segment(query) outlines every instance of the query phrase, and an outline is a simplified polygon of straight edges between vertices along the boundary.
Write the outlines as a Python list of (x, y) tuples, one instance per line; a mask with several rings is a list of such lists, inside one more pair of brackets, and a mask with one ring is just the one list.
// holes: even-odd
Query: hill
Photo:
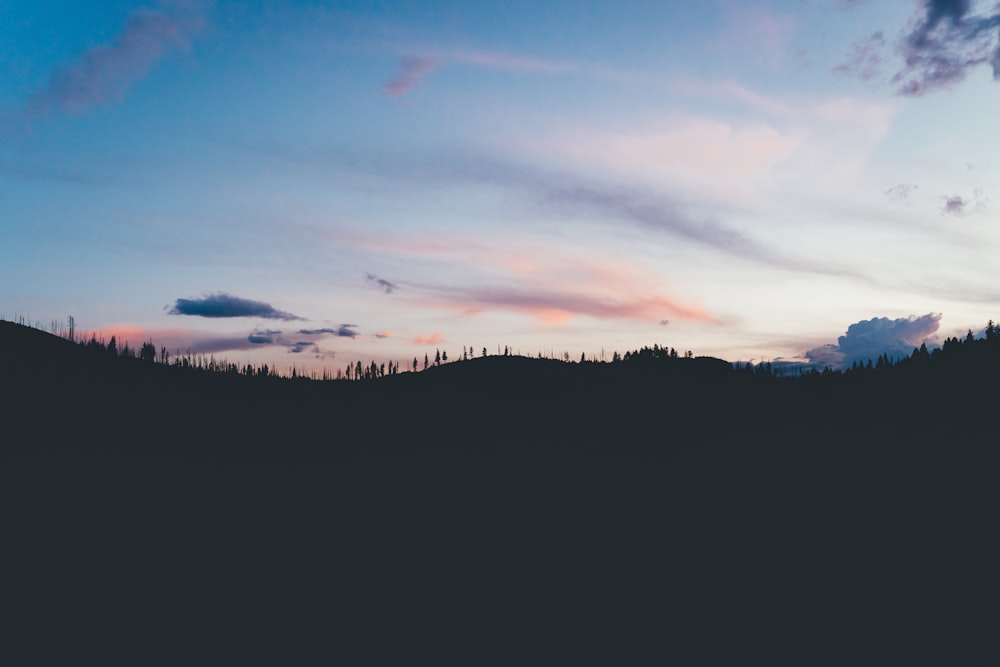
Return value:
[[(376, 663), (414, 653), (477, 658), (501, 636), (535, 636), (551, 661), (642, 662), (650, 656), (695, 664), (758, 655), (789, 662), (839, 662), (854, 654), (858, 637), (873, 637), (891, 655), (971, 659), (973, 643), (960, 637), (997, 619), (977, 604), (995, 562), (991, 543), (1000, 468), (993, 423), (996, 369), (993, 342), (969, 341), (946, 345), (940, 354), (863, 372), (783, 378), (709, 359), (656, 360), (640, 353), (620, 364), (577, 364), (513, 357), (490, 357), (367, 381), (318, 382), (205, 371), (123, 357), (0, 321), (0, 403), (3, 407), (2, 484), (14, 528), (8, 533), (13, 571), (30, 584), (14, 634), (45, 628), (80, 629), (76, 646), (153, 646), (160, 628), (208, 629), (223, 653), (306, 661), (318, 638), (334, 632), (338, 655)], [(94, 600), (112, 604), (109, 612), (94, 612)]]

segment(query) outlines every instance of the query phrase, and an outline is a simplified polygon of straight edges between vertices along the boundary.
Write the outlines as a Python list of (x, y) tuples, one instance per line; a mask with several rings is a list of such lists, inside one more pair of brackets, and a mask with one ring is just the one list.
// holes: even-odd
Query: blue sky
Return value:
[(799, 359), (841, 364), (851, 349), (898, 349), (979, 328), (998, 313), (997, 132), (1000, 12), (991, 2), (822, 0), (747, 3), (723, 2), (376, 3), (0, 2), (0, 312), (46, 322), (75, 315), (79, 328), (282, 367), (339, 367), (355, 360), (409, 360), (440, 347), (454, 357), (465, 347), (592, 356), (659, 343), (734, 360)]

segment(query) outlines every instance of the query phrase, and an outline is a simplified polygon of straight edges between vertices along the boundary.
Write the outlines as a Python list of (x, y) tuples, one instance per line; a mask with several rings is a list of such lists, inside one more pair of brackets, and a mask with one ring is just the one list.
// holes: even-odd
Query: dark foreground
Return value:
[(664, 369), (591, 367), (496, 357), (367, 383), (324, 384), (210, 376), (65, 360), (76, 351), (60, 348), (50, 365), (4, 360), (2, 382), (3, 491), (6, 631), (22, 665), (71, 658), (126, 663), (230, 662), (383, 664), (420, 662), (539, 664), (898, 663), (977, 664), (995, 659), (998, 467), (992, 370), (872, 378), (862, 383), (739, 377), (708, 361)]

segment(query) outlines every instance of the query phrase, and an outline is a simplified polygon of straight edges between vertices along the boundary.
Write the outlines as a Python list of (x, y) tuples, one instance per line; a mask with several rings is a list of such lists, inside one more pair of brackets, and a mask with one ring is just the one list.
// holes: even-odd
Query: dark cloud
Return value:
[(167, 314), (176, 315), (185, 315), (214, 318), (254, 317), (287, 321), (304, 319), (295, 315), (278, 310), (266, 303), (242, 298), (225, 293), (217, 293), (208, 295), (199, 299), (177, 299), (173, 306), (168, 306)]
[(309, 341), (298, 341), (294, 343), (291, 343), (287, 345), (289, 353), (298, 354), (307, 351), (317, 354), (320, 352), (319, 348), (313, 343)]
[(354, 324), (342, 324), (335, 328), (309, 329), (303, 329), (296, 332), (302, 335), (331, 335), (341, 337), (354, 338), (360, 334), (356, 330), (358, 325)]
[(877, 31), (866, 39), (855, 43), (845, 62), (834, 68), (834, 73), (856, 77), (863, 81), (867, 81), (879, 75), (882, 62), (881, 52), (886, 43), (883, 31)]
[(914, 184), (899, 184), (886, 190), (885, 193), (889, 198), (894, 200), (899, 201), (908, 199), (912, 192), (918, 188), (918, 186)]
[[(109, 43), (95, 46), (82, 53), (72, 62), (52, 74), (48, 83), (31, 97), (27, 105), (27, 115), (31, 117), (43, 116), (54, 112), (83, 113), (103, 104), (114, 102), (122, 98), (130, 87), (146, 76), (171, 49), (185, 48), (191, 36), (204, 26), (204, 18), (189, 4), (186, 11), (163, 12), (145, 9), (136, 11), (129, 16), (123, 29)], [(182, 3), (175, 3), (174, 9), (180, 9)]]
[(811, 362), (819, 366), (843, 369), (850, 367), (853, 362), (865, 363), (870, 359), (875, 360), (884, 353), (895, 359), (909, 356), (913, 349), (924, 343), (933, 344), (930, 338), (938, 329), (940, 325), (941, 314), (930, 313), (919, 317), (914, 316), (899, 319), (875, 318), (850, 325), (845, 335), (839, 337), (837, 345), (829, 344), (807, 351), (804, 356)]
[(387, 94), (395, 96), (403, 95), (419, 83), (424, 76), (441, 65), (441, 61), (437, 58), (420, 56), (405, 56), (400, 58), (397, 70), (392, 78), (384, 84), (384, 89)]
[(277, 341), (277, 336), (281, 335), (282, 331), (270, 330), (254, 330), (247, 338), (248, 342), (256, 345), (269, 344), (275, 344)]
[(387, 294), (391, 294), (397, 289), (397, 285), (374, 274), (365, 273), (365, 281), (382, 290)]
[(961, 215), (965, 211), (966, 203), (963, 197), (957, 196), (944, 197), (944, 203), (941, 210), (942, 214), (955, 215)]
[(973, 0), (924, 0), (920, 6), (920, 13), (900, 42), (899, 49), (904, 59), (904, 67), (892, 78), (902, 95), (917, 96), (963, 81), (970, 69), (983, 64), (992, 66), (994, 79), (1000, 80), (1000, 5), (993, 4), (985, 13), (973, 13)]

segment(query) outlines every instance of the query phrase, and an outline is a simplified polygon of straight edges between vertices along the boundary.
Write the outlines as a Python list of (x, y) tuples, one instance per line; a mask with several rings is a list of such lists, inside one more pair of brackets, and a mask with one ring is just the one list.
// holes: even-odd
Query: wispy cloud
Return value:
[(981, 4), (970, 0), (923, 0), (916, 18), (900, 42), (899, 49), (904, 59), (904, 66), (893, 78), (901, 95), (916, 96), (951, 86), (963, 80), (971, 69), (983, 64), (992, 66), (994, 79), (1000, 80), (1000, 5), (993, 4), (983, 13), (973, 12)]
[(886, 43), (883, 31), (877, 31), (867, 38), (855, 43), (845, 62), (833, 68), (834, 73), (844, 75), (856, 77), (864, 81), (869, 81), (881, 73), (882, 56), (881, 52)]
[(398, 68), (393, 77), (384, 84), (384, 89), (387, 94), (395, 96), (403, 95), (417, 85), (425, 75), (442, 65), (441, 59), (435, 57), (421, 56), (405, 56), (400, 59)]
[(837, 344), (828, 344), (807, 351), (804, 356), (813, 363), (834, 368), (849, 368), (853, 362), (863, 363), (887, 353), (892, 358), (899, 358), (910, 355), (913, 349), (924, 343), (933, 344), (932, 336), (939, 330), (941, 313), (930, 313), (925, 315), (894, 319), (882, 317), (858, 322), (849, 326), (845, 334), (839, 337)]
[(269, 304), (239, 297), (225, 293), (208, 294), (200, 299), (188, 299), (180, 298), (176, 300), (173, 306), (166, 306), (167, 313), (171, 315), (183, 315), (210, 318), (221, 318), (254, 317), (287, 321), (304, 319), (295, 315), (278, 310)]
[(570, 60), (556, 60), (509, 52), (472, 49), (445, 49), (441, 50), (429, 50), (421, 55), (408, 54), (400, 56), (397, 68), (392, 77), (383, 86), (386, 93), (395, 96), (403, 95), (419, 84), (428, 73), (446, 66), (462, 66), (524, 74), (555, 76), (574, 74), (599, 78), (619, 80), (641, 78), (641, 74), (611, 67)]
[(338, 337), (355, 338), (360, 334), (357, 331), (358, 325), (354, 324), (342, 324), (335, 328), (307, 329), (303, 329), (296, 332), (302, 335), (330, 335)]
[(579, 316), (658, 322), (668, 317), (680, 320), (715, 322), (716, 318), (700, 305), (666, 295), (658, 286), (663, 279), (636, 260), (618, 261), (611, 257), (595, 258), (547, 248), (535, 248), (516, 241), (484, 243), (465, 237), (408, 238), (382, 235), (338, 237), (339, 242), (367, 250), (451, 265), (472, 272), (463, 285), (407, 280), (407, 300), (414, 306), (450, 309), (469, 315), (490, 311), (518, 312), (538, 317), (546, 325), (560, 324)]
[[(763, 244), (744, 232), (729, 226), (707, 214), (693, 214), (691, 205), (680, 198), (650, 187), (623, 185), (612, 181), (588, 179), (572, 173), (560, 172), (490, 156), (444, 154), (415, 158), (399, 154), (388, 160), (376, 157), (360, 161), (336, 152), (271, 147), (267, 152), (271, 156), (295, 161), (319, 169), (347, 169), (378, 177), (394, 184), (449, 186), (457, 184), (472, 184), (506, 189), (523, 197), (546, 212), (550, 212), (555, 208), (603, 223), (617, 225), (625, 223), (706, 246), (728, 255), (784, 269), (805, 273), (849, 277), (871, 282), (870, 278), (845, 265), (788, 255)], [(850, 107), (826, 110), (830, 115), (852, 111), (856, 115), (865, 111)], [(416, 245), (428, 246), (422, 241)]]
[(904, 183), (905, 184), (899, 184), (886, 190), (885, 193), (889, 198), (896, 201), (900, 201), (908, 199), (910, 196), (918, 187), (917, 185)]
[(371, 273), (366, 273), (365, 278), (366, 282), (382, 290), (387, 294), (393, 293), (398, 287), (396, 284)]
[(416, 345), (426, 345), (431, 346), (444, 343), (444, 336), (439, 332), (435, 332), (429, 335), (420, 334), (415, 337), (412, 342)]
[(170, 50), (186, 48), (192, 36), (203, 28), (204, 22), (201, 12), (194, 6), (177, 3), (168, 11), (145, 9), (137, 10), (129, 16), (122, 30), (108, 43), (95, 46), (83, 52), (72, 62), (53, 72), (48, 82), (30, 98), (26, 106), (27, 117), (38, 117), (57, 112), (80, 114), (99, 106), (120, 100), (132, 86), (145, 77), (165, 56)]
[(577, 316), (588, 316), (600, 319), (622, 319), (652, 322), (659, 322), (665, 313), (682, 320), (710, 322), (719, 321), (702, 307), (686, 304), (657, 294), (612, 296), (568, 289), (539, 289), (535, 287), (501, 286), (486, 285), (471, 287), (438, 287), (433, 289), (433, 297), (439, 305), (471, 313), (489, 309), (498, 309), (531, 314), (539, 318), (544, 325), (562, 324)]
[(687, 213), (679, 202), (634, 188), (582, 185), (552, 187), (542, 193), (547, 200), (561, 205), (626, 221), (652, 231), (673, 235), (714, 249), (729, 255), (781, 268), (800, 272), (863, 278), (849, 268), (818, 261), (791, 257), (765, 246), (746, 234), (707, 217), (696, 218)]

